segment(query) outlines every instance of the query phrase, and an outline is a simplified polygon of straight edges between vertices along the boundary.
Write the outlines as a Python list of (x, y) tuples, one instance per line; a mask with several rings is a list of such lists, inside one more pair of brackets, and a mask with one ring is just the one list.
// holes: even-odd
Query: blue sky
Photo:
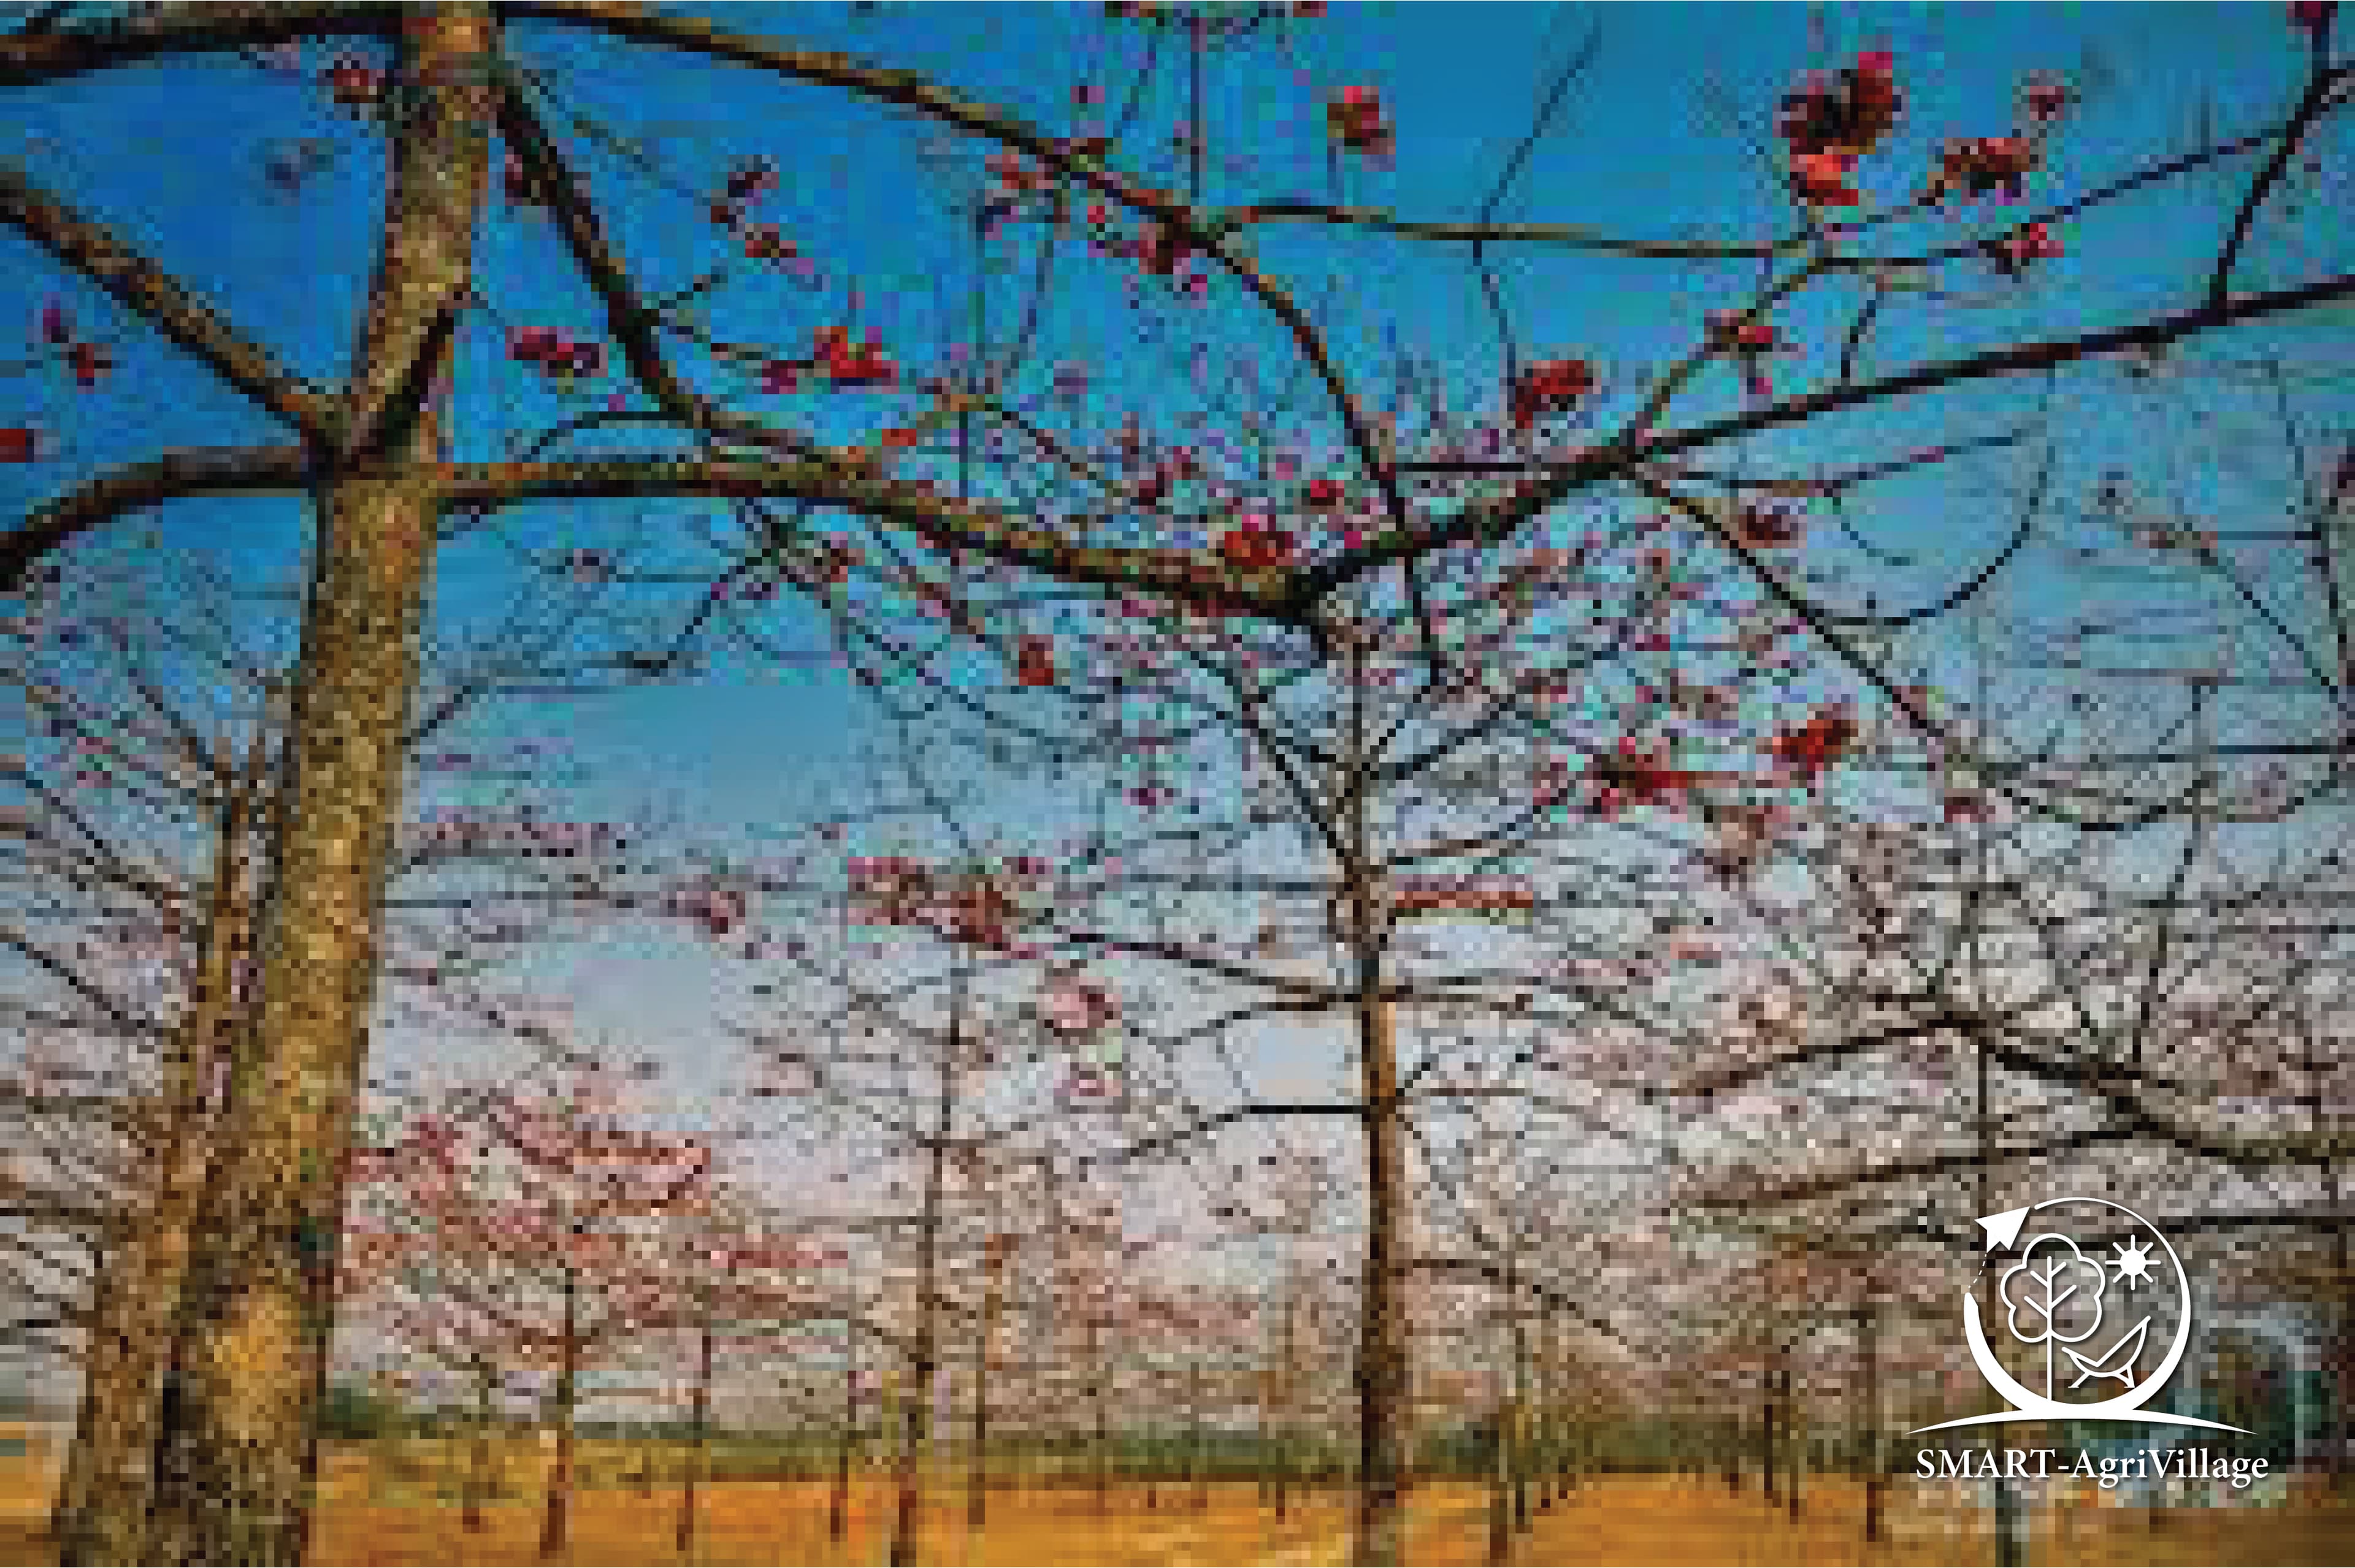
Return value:
[[(1395, 167), (1345, 166), (1339, 197), (1410, 216), (1462, 219), (1479, 208), (1553, 71), (1597, 26), (1599, 53), (1494, 210), (1499, 221), (1580, 223), (1619, 236), (1756, 240), (1796, 221), (1772, 164), (1774, 106), (1799, 71), (1887, 47), (1908, 97), (1899, 129), (1859, 176), (1875, 204), (1911, 193), (1941, 140), (2007, 132), (2021, 77), (2051, 70), (2078, 91), (2019, 213), (2193, 145), (2271, 123), (2295, 95), (2304, 50), (2276, 5), (1840, 6), (1821, 21), (1803, 6), (1341, 5), (1209, 55), (1206, 203), (1331, 195), (1321, 105), (1340, 86), (1375, 87), (1398, 131)], [(527, 23), (508, 41), (563, 109), (643, 141), (645, 162), (565, 141), (650, 294), (681, 284), (726, 252), (699, 207), (735, 159), (774, 157), (786, 186), (762, 207), (817, 265), (808, 281), (765, 274), (712, 296), (712, 334), (804, 353), (816, 325), (873, 326), (909, 368), (937, 368), (970, 326), (972, 241), (946, 204), (972, 189), (983, 149), (834, 95)], [(332, 47), (311, 45), (303, 79), (228, 60), (144, 67), (11, 96), (0, 152), (148, 251), (309, 377), (341, 374), (367, 285), (381, 182), (369, 138), (315, 86)], [(820, 660), (777, 670), (724, 653), (702, 681), (581, 700), (514, 699), (466, 721), (456, 741), (560, 737), (582, 771), (568, 815), (604, 818), (647, 811), (730, 840), (858, 797), (858, 749), (887, 738), (847, 678)], [(1867, 374), (2031, 336), (2086, 331), (2192, 303), (2248, 164), (2241, 160), (2059, 225), (2066, 252), (2014, 289), (1968, 262), (1940, 274), (1954, 298), (1891, 309), (1867, 359)], [(167, 447), (277, 439), (263, 421), (12, 234), (0, 234), (0, 309), (25, 325), (53, 295), (123, 363), (91, 391), (47, 361), (0, 379), (0, 421), (38, 427), (48, 461), (0, 468), (0, 507), (21, 508), (86, 475)], [(726, 25), (921, 73), (1061, 135), (1080, 133), (1079, 81), (1123, 96), (1146, 35), (1081, 5), (742, 6), (726, 8)], [(1126, 303), (1135, 267), (1067, 250), (1020, 395), (1047, 400), (1054, 367), (1082, 367), (1089, 389), (1040, 409), (1099, 438), (1131, 407), (1168, 421), (1241, 383), (1246, 359), (1272, 387), (1298, 363), (1227, 276), (1197, 305)], [(2054, 389), (2055, 489), (2068, 513), (2112, 464), (2153, 508), (2278, 518), (2290, 482), (2264, 391), (2206, 373), (2130, 389), (2114, 369), (2079, 368)], [(1494, 412), (1505, 351), (1463, 252), (1292, 224), (1253, 230), (1252, 251), (1329, 332), (1336, 361), (1368, 385), (1394, 345), (1435, 366), (1458, 409)], [(1635, 406), (1625, 388), (1690, 350), (1706, 311), (1747, 304), (1756, 267), (1498, 250), (1498, 276), (1521, 359), (1579, 354), (1604, 370), (1603, 421)], [(506, 358), (506, 332), (529, 325), (591, 334), (599, 318), (543, 219), (495, 196), (480, 239), (485, 313), (466, 329), (453, 410), (456, 456), (480, 460), (620, 384), (610, 375), (569, 401)], [(706, 1093), (724, 1078), (716, 1005), (739, 984), (687, 940), (626, 928), (535, 964), (533, 976), (615, 1037), (653, 1040)], [(594, 546), (637, 569), (677, 563), (705, 507), (534, 508), (444, 550), (435, 620), (445, 643), (479, 637), (506, 608), (523, 560)], [(1938, 594), (1999, 546), (2035, 461), (2014, 451), (1968, 459), (1869, 491), (1859, 520), (1875, 549), (1915, 563), (1876, 578), (1891, 604)], [(2021, 376), (1753, 437), (1733, 458), (1753, 472), (1844, 465), (2004, 428), (2036, 411), (2039, 383)], [(227, 500), (187, 505), (123, 526), (211, 556), (248, 582), (282, 574), (299, 554), (304, 518), (291, 503)], [(2310, 439), (2349, 429), (2348, 382), (2325, 375), (2350, 321), (2343, 306), (2307, 320), (2213, 336), (2193, 355), (2283, 355)], [(762, 398), (746, 377), (687, 355), (699, 385), (840, 442), (869, 433), (914, 400), (814, 393)], [(2243, 287), (2286, 287), (2347, 265), (2326, 196), (2252, 246)], [(1816, 385), (1859, 297), (1839, 284), (1774, 316), (1800, 352), (1774, 362), (1778, 387)], [(1166, 133), (1183, 113), (1184, 72), (1163, 71), (1116, 163), (1151, 183), (1185, 187)], [(2032, 550), (2005, 589), (2015, 613), (2047, 622), (2081, 611), (2094, 591)], [(1017, 225), (995, 246), (987, 336), (1001, 340), (1019, 304), (1036, 227)], [(1891, 231), (1898, 251), (1993, 233), (1999, 204), (1953, 202)], [(1740, 410), (1738, 378), (1717, 365), (1668, 413), (1670, 429)], [(675, 618), (687, 590), (624, 582), (593, 596), (651, 625)], [(783, 598), (762, 619), (776, 643), (821, 649), (821, 618)], [(1311, 393), (1299, 425), (1311, 464), (1328, 460), (1338, 426)], [(1010, 797), (1015, 818), (1063, 829), (1059, 796), (1032, 788)], [(2243, 559), (2301, 616), (2282, 551), (2256, 549)], [(1861, 557), (1819, 521), (1806, 564), (1857, 567)], [(293, 193), (272, 190), (264, 167), (290, 155), (316, 165)], [(2286, 699), (2255, 691), (2233, 723), (2258, 725)], [(534, 573), (550, 609), (590, 592)], [(2029, 676), (2003, 706), (2032, 717), (2041, 695)], [(2344, 179), (2344, 123), (2318, 143)], [(1951, 679), (1961, 653), (1946, 639), (1926, 655)], [(432, 1049), (392, 1030), (391, 1060)]]

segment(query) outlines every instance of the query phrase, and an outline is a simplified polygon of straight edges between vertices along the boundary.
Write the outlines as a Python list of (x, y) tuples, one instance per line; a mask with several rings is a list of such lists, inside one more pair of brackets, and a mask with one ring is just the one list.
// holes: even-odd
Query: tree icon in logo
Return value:
[[(1995, 1294), (2005, 1305), (2008, 1326), (2016, 1342), (2045, 1348), (2045, 1387), (2041, 1394), (2015, 1377), (1991, 1348), (1974, 1286), (1966, 1283), (1960, 1293), (1964, 1333), (1972, 1362), (2008, 1408), (1913, 1428), (1917, 1433), (2026, 1419), (2095, 1420), (2245, 1432), (2225, 1422), (2144, 1409), (2178, 1369), (2190, 1345), (2192, 1304), (2189, 1279), (2171, 1243), (2147, 1218), (2110, 1199), (2068, 1195), (1977, 1218), (1988, 1254), (2012, 1249), (2019, 1259), (1999, 1277)], [(2137, 1377), (2135, 1365), (2153, 1339), (2154, 1314), (2146, 1314), (2105, 1348), (2086, 1355), (2073, 1348), (2101, 1333), (2111, 1269), (2130, 1298), (2139, 1287), (2158, 1283), (2161, 1269), (2173, 1277), (2172, 1301), (2154, 1290), (2152, 1305), (2167, 1307), (2172, 1322), (2155, 1366)], [(2066, 1234), (2039, 1233), (2020, 1240), (2030, 1215), (2056, 1209), (2092, 1210), (2121, 1217), (2137, 1227), (2130, 1241), (2115, 1243), (2115, 1258), (2092, 1258)], [(2115, 1380), (2121, 1391), (2079, 1403), (2053, 1398), (2055, 1346), (2079, 1369), (2065, 1390)]]
[[(2054, 1345), (2073, 1346), (2092, 1337), (2103, 1325), (2102, 1299), (2108, 1277), (2101, 1264), (2085, 1257), (2074, 1241), (2065, 1236), (2047, 1233), (2032, 1237), (2019, 1262), (2002, 1276), (1998, 1291), (2008, 1309), (2008, 1324), (2014, 1338), (2023, 1344), (2045, 1348), (2045, 1397), (2052, 1396)], [(2073, 1317), (2090, 1316), (2083, 1328), (2072, 1335), (2062, 1330), (2062, 1311), (2073, 1302), (2078, 1307)]]

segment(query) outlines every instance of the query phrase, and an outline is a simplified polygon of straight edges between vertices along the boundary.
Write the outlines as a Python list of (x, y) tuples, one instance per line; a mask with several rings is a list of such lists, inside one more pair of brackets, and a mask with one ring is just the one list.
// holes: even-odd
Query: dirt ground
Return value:
[[(1622, 1476), (1591, 1482), (1535, 1519), (1512, 1552), (1515, 1564), (1934, 1564), (1991, 1562), (1985, 1509), (1892, 1479), (1883, 1541), (1867, 1546), (1861, 1486), (1832, 1477), (1808, 1477), (1798, 1519), (1765, 1503), (1753, 1481), (1738, 1496), (1715, 1480)], [(967, 1568), (998, 1565), (1246, 1563), (1305, 1567), (1345, 1563), (1348, 1515), (1338, 1493), (1297, 1497), (1282, 1524), (1249, 1484), (1213, 1486), (1207, 1511), (1196, 1511), (1189, 1488), (1160, 1488), (1150, 1509), (1143, 1488), (1120, 1487), (1106, 1516), (1085, 1489), (992, 1491), (989, 1528), (977, 1539), (965, 1529), (962, 1491), (954, 1488), (927, 1514), (925, 1561)], [(2286, 1506), (2147, 1509), (2056, 1486), (2028, 1516), (2026, 1561), (2030, 1565), (2355, 1563), (2355, 1511), (2292, 1497)], [(456, 1507), (389, 1488), (364, 1453), (332, 1453), (313, 1564), (533, 1564), (540, 1515), (535, 1495), (490, 1506), (483, 1533), (464, 1532)], [(817, 1483), (725, 1483), (704, 1491), (698, 1563), (709, 1564), (871, 1564), (882, 1561), (891, 1496), (881, 1479), (858, 1487), (845, 1543), (826, 1539), (827, 1487)], [(570, 1565), (682, 1563), (675, 1546), (675, 1488), (594, 1487), (575, 1496)], [(55, 1470), (54, 1439), (33, 1435), (21, 1454), (0, 1443), (0, 1563), (53, 1563), (42, 1532)], [(1487, 1495), (1475, 1486), (1420, 1487), (1411, 1501), (1408, 1558), (1416, 1564), (1468, 1565), (1486, 1561)]]

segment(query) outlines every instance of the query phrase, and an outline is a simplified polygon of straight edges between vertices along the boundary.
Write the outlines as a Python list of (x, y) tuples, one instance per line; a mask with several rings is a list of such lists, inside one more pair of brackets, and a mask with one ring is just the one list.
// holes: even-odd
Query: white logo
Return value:
[[(2067, 1420), (2182, 1425), (2232, 1432), (2248, 1430), (2214, 1421), (2142, 1409), (2176, 1371), (2189, 1346), (2192, 1315), (2189, 1279), (2171, 1244), (2143, 1217), (2106, 1199), (2058, 1198), (1977, 1220), (1987, 1234), (1987, 1253), (2014, 1246), (2030, 1214), (2063, 1206), (2091, 1206), (2124, 1215), (2140, 1228), (2109, 1243), (2108, 1255), (2089, 1254), (2068, 1234), (2038, 1233), (2018, 1248), (2019, 1260), (2002, 1275), (1997, 1291), (2012, 1340), (2042, 1350), (2042, 1393), (2019, 1380), (1998, 1360), (1985, 1333), (1978, 1302), (1966, 1285), (1962, 1297), (1968, 1349), (1982, 1376), (2011, 1408), (1913, 1429), (1921, 1432), (2017, 1420)], [(2172, 1330), (2163, 1357), (2138, 1381), (2137, 1371), (2160, 1307), (2171, 1307)], [(2176, 1289), (2169, 1302), (2156, 1272), (2171, 1266)], [(2073, 1392), (2096, 1395), (2078, 1402), (2055, 1397)], [(2129, 1322), (2140, 1304), (2153, 1307)], [(2145, 1232), (2165, 1254), (2155, 1256)], [(2113, 1381), (2120, 1391), (2099, 1398)]]

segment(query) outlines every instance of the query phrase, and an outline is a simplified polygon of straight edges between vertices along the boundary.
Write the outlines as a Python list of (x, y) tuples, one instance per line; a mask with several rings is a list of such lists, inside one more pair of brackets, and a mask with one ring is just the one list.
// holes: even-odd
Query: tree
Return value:
[[(852, 509), (913, 536), (937, 560), (961, 550), (1046, 576), (1244, 613), (1290, 632), (1353, 683), (1370, 644), (1341, 646), (1333, 610), (1378, 581), (1420, 601), (1423, 563), (1452, 545), (1503, 546), (1568, 500), (1622, 485), (1673, 503), (1865, 681), (1873, 674), (1857, 641), (1758, 560), (1776, 528), (1748, 508), (1704, 507), (1693, 494), (1733, 480), (1682, 465), (1746, 437), (1973, 383), (2185, 338), (2343, 299), (2355, 282), (2328, 267), (2292, 271), (2298, 283), (2239, 293), (2260, 215), (2309, 135), (2340, 103), (2328, 6), (2298, 7), (2312, 61), (2293, 112), (2275, 127), (2133, 170), (2039, 219), (1893, 257), (1869, 249), (1889, 221), (1954, 210), (2039, 174), (2042, 130), (1959, 142), (1923, 160), (1924, 193), (1851, 226), (1826, 223), (1827, 209), (1861, 203), (1857, 165), (1879, 146), (1902, 107), (1894, 61), (1870, 50), (1842, 78), (1791, 95), (1777, 170), (1798, 208), (1794, 238), (1742, 246), (1668, 243), (1528, 225), (1430, 223), (1333, 199), (1213, 205), (1211, 133), (1195, 91), (1183, 197), (1110, 166), (1111, 138), (1058, 136), (922, 80), (672, 17), (550, 4), (490, 10), (343, 5), (229, 13), (171, 6), (95, 21), (41, 12), (0, 52), (0, 80), (21, 90), (155, 56), (272, 46), (330, 28), (396, 39), (391, 68), (340, 60), (325, 74), (339, 102), (383, 115), (394, 173), (368, 322), (347, 385), (331, 396), (293, 378), (156, 267), (27, 178), (12, 174), (0, 201), (10, 221), (298, 433), (298, 444), (167, 455), (89, 481), (9, 530), (0, 581), (127, 508), (209, 488), (312, 492), (324, 532), (304, 647), (259, 999), (231, 1096), (234, 1157), (208, 1200), (187, 1328), (189, 1446), (215, 1454), (220, 1484), (166, 1510), (165, 1555), (294, 1557), (304, 1521), (303, 1431), (319, 1395), (325, 1329), (304, 1307), (340, 1210), (335, 1188), (357, 1096), (402, 731), (435, 527), (452, 511), (553, 497), (751, 494)], [(1343, 491), (1364, 487), (1366, 515), (1317, 560), (1208, 513), (1236, 543), (1217, 552), (1105, 544), (1099, 475), (1072, 481), (1092, 502), (1080, 524), (1054, 504), (998, 504), (885, 476), (895, 453), (956, 425), (962, 464), (973, 424), (996, 424), (1067, 455), (1084, 447), (1025, 430), (1004, 379), (943, 378), (931, 407), (864, 444), (834, 450), (733, 412), (686, 383), (656, 336), (679, 312), (623, 269), (526, 76), (490, 66), (510, 21), (700, 56), (894, 106), (996, 145), (1014, 222), (1068, 209), (1080, 187), (1150, 226), (1103, 244), (1162, 277), (1201, 257), (1269, 314), (1330, 400)], [(1293, 221), (1444, 248), (1550, 245), (1654, 260), (1793, 262), (1727, 321), (1668, 339), (1694, 345), (1605, 441), (1486, 457), (1431, 456), (1432, 473), (1502, 466), (1486, 492), (1432, 505), (1301, 306), (1245, 247), (1246, 230)], [(442, 457), (431, 391), (453, 369), (462, 315), (480, 293), (472, 240), (490, 176), (492, 121), (517, 165), (502, 186), (551, 219), (598, 297), (632, 379), (697, 446), (645, 455), (466, 465)], [(1860, 379), (1857, 360), (1886, 304), (1941, 268), (2031, 277), (2057, 245), (2051, 225), (2254, 153), (2266, 161), (2239, 200), (2195, 305), (1978, 349)], [(1401, 1346), (1391, 1277), (1402, 1147), (1392, 1110), (1401, 1092), (1377, 933), (1383, 899), (1361, 820), (1343, 837), (1345, 947), (1354, 950), (1371, 1201), (1363, 1352), (1369, 1395), (1359, 1552), (1372, 1562), (1396, 1557)], [(1872, 292), (1818, 389), (1775, 398), (1757, 362), (1782, 343), (1767, 314), (1815, 283), (1863, 280)], [(1533, 432), (1602, 389), (1591, 361), (1570, 355), (1523, 363), (1508, 329), (1503, 376), (1485, 376), (1514, 434)], [(1372, 88), (1352, 84), (1327, 105), (1335, 187), (1346, 161), (1393, 155), (1413, 141)], [(835, 386), (871, 389), (898, 373), (880, 343), (854, 348), (838, 321), (823, 325), (813, 353), (751, 356), (779, 385), (821, 365)], [(1739, 368), (1757, 407), (1668, 430), (1667, 408), (1713, 361)], [(1793, 772), (1820, 773), (1849, 731), (1841, 713), (1815, 712), (1788, 726), (1778, 752)], [(510, 343), (514, 361), (576, 380), (602, 369), (602, 350), (531, 335)], [(115, 368), (111, 347), (66, 330), (51, 347), (82, 385)], [(1627, 756), (1608, 786), (1639, 804), (1663, 798), (1662, 764)], [(729, 202), (733, 248), (767, 260), (785, 250), (782, 234), (744, 230)], [(1053, 648), (1012, 645), (1026, 686), (1052, 680)], [(791, 556), (794, 540), (756, 521), (750, 555)], [(1936, 722), (1883, 682), (1884, 694), (1917, 731)], [(1199, 63), (1211, 26), (1186, 12), (1189, 59)], [(39, 453), (37, 432), (12, 426), (6, 450)], [(1442, 652), (1433, 624), (1416, 614), (1426, 653)]]

